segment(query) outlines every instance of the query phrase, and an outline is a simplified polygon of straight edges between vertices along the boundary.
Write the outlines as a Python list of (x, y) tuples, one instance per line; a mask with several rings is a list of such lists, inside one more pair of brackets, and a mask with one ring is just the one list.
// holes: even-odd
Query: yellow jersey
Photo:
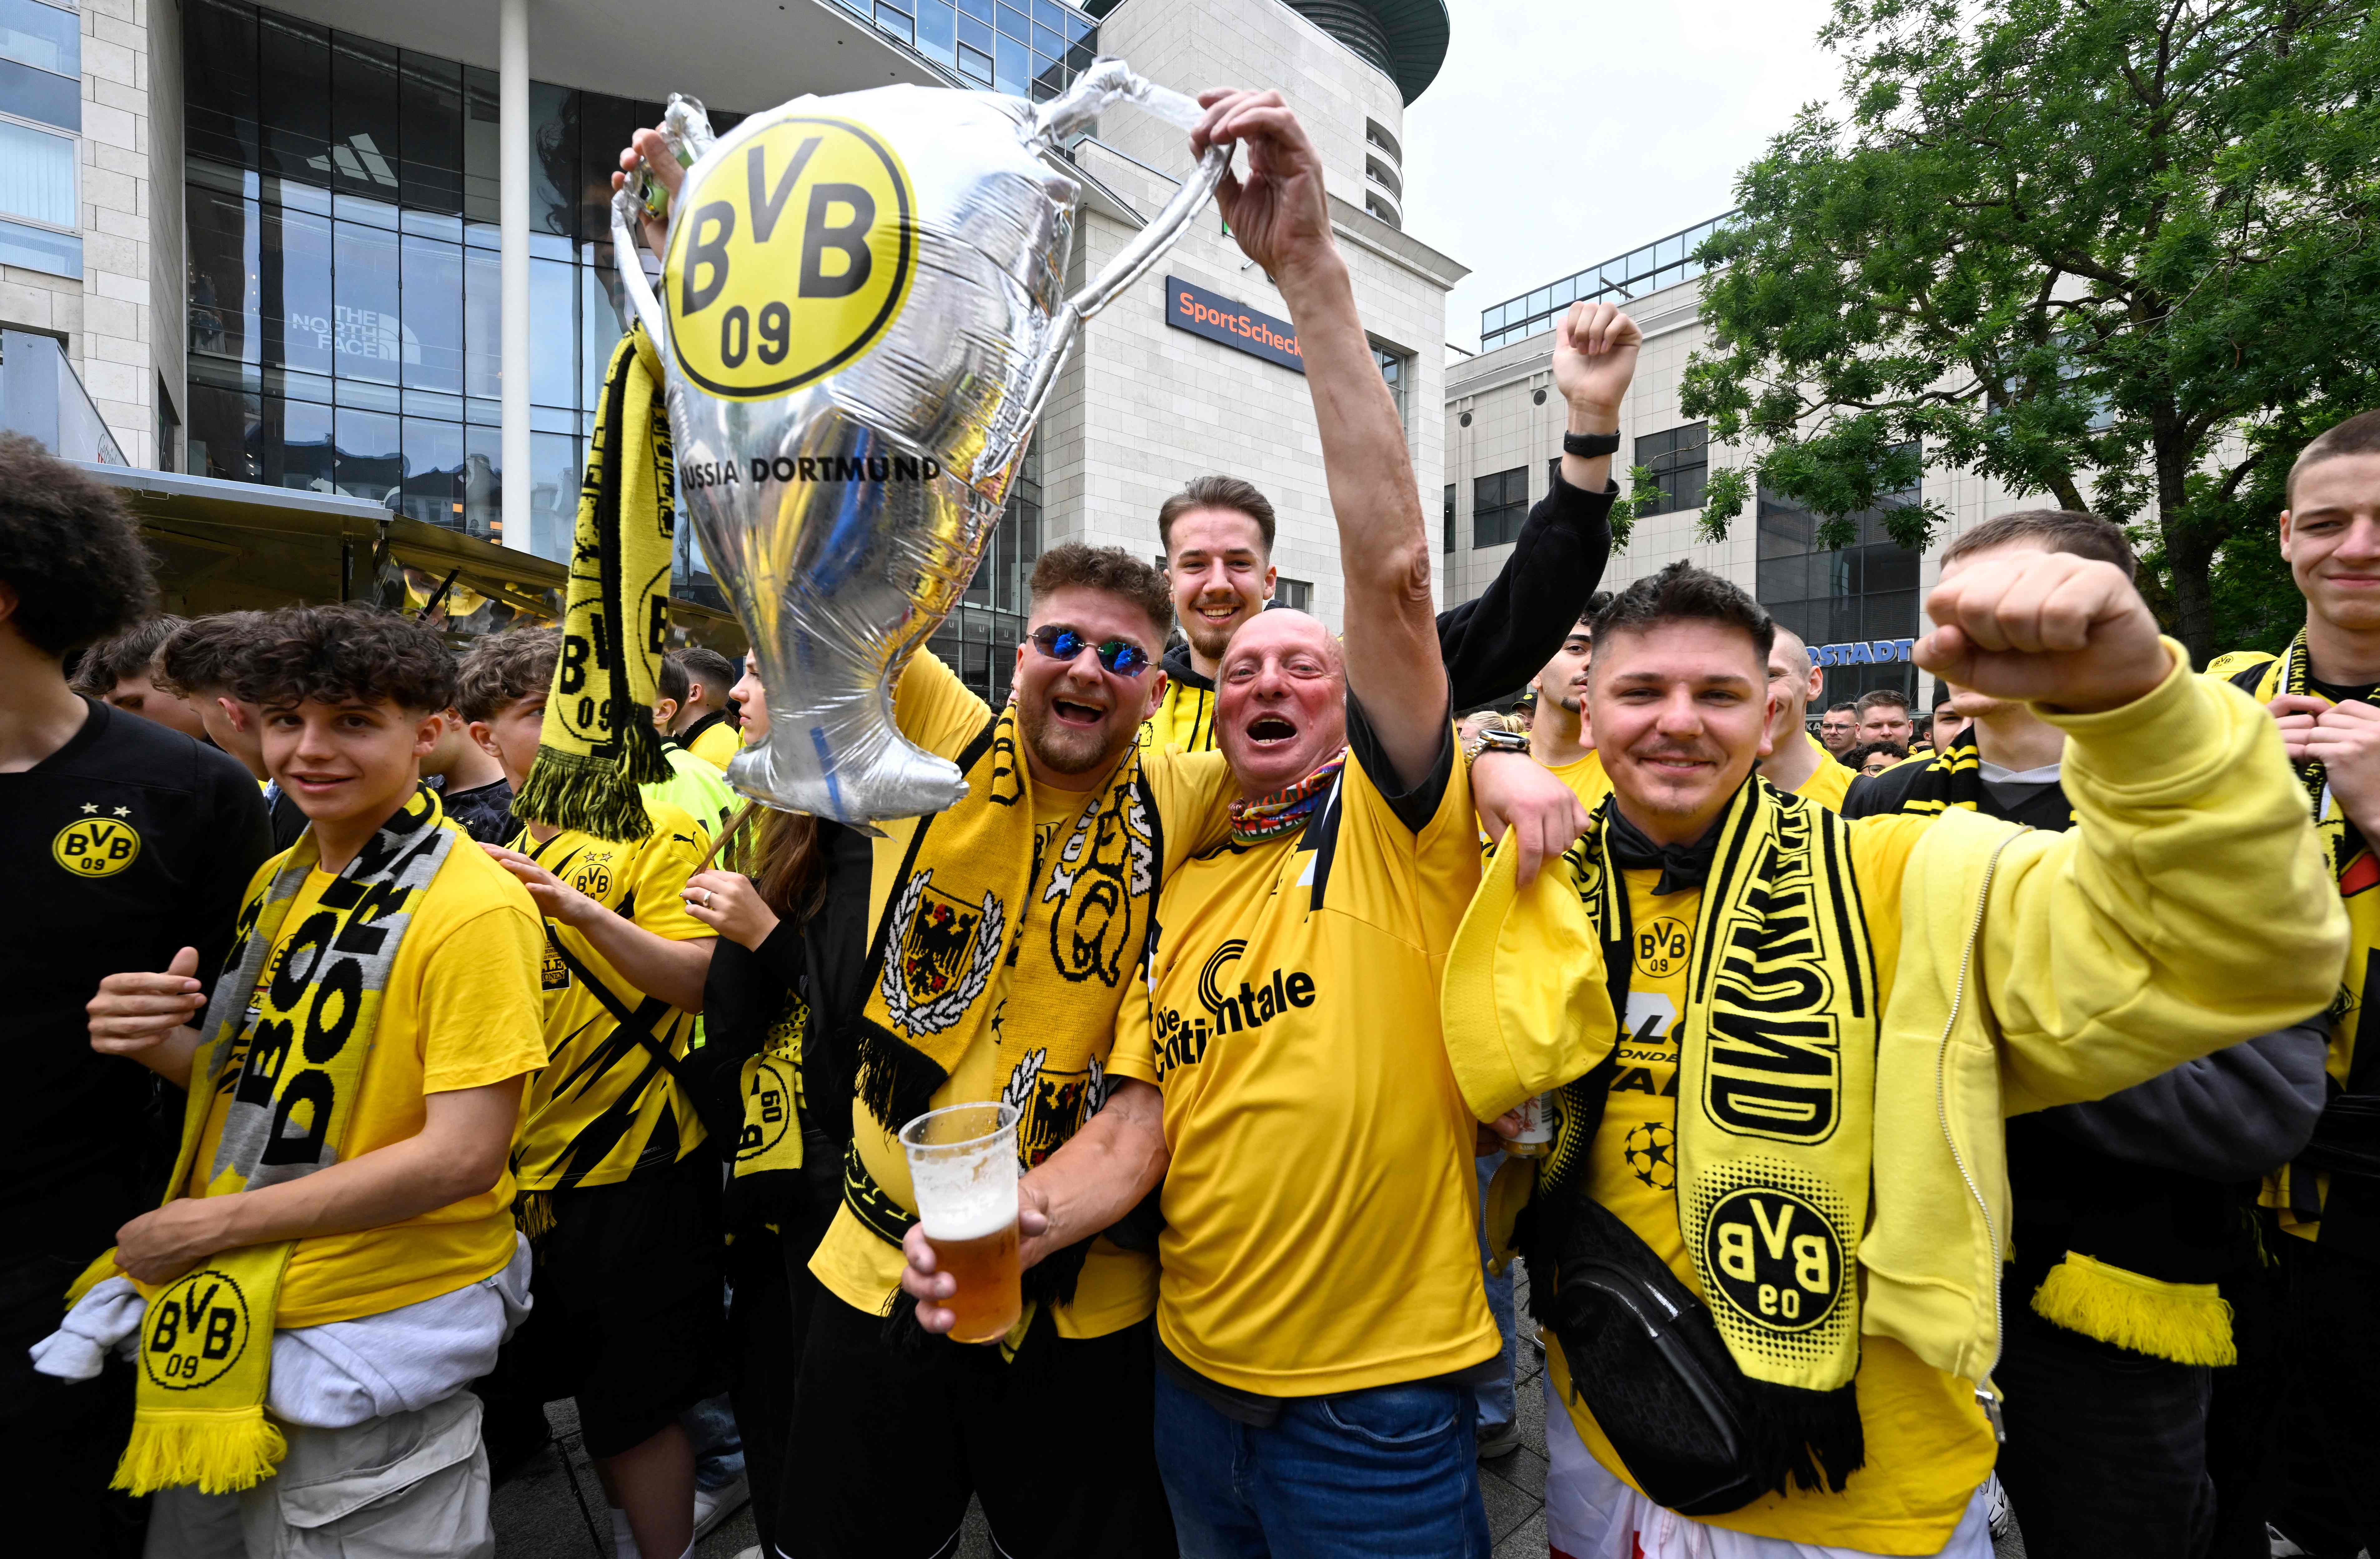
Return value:
[[(640, 1172), (674, 1164), (703, 1141), (704, 1130), (696, 1109), (647, 1046), (611, 1010), (615, 1002), (673, 1054), (682, 1059), (692, 1047), (698, 1019), (638, 991), (575, 928), (548, 920), (540, 966), (546, 1067), (530, 1085), (514, 1147), (514, 1172), (523, 1191), (546, 1191), (619, 1183)], [(646, 796), (653, 833), (641, 842), (621, 843), (566, 829), (538, 844), (525, 831), (511, 843), (574, 887), (647, 932), (675, 942), (710, 937), (717, 932), (688, 914), (679, 895), (709, 843), (700, 827), (685, 811)], [(599, 994), (579, 969), (603, 985)]]
[[(1996, 1441), (1967, 1382), (1926, 1365), (1896, 1339), (1863, 1338), (1856, 1382), (1867, 1458), (1840, 1494), (1790, 1488), (1730, 1513), (1696, 1517), (1706, 1524), (1773, 1539), (1885, 1554), (1934, 1553), (1945, 1543), (1996, 1457)], [(1656, 897), (1658, 870), (1627, 870), (1633, 962), (1614, 1076), (1588, 1161), (1587, 1194), (1622, 1218), (1694, 1292), (1702, 1293), (1676, 1212), (1674, 1151), (1679, 1055), (1676, 1026), (1686, 1003), (1686, 982), (1702, 891), (1699, 887)], [(1900, 883), (1908, 855), (1932, 819), (1895, 816), (1859, 822), (1852, 830), (1852, 847), (1883, 1000), (1888, 1004), (1900, 939)], [(1547, 1356), (1553, 1385), (1588, 1449), (1609, 1471), (1633, 1483), (1591, 1412), (1571, 1394), (1567, 1360), (1557, 1347)]]
[(1613, 788), (1603, 767), (1599, 750), (1590, 749), (1582, 758), (1563, 765), (1547, 765), (1548, 771), (1571, 787), (1587, 810), (1592, 813)]
[(723, 772), (729, 762), (742, 748), (741, 732), (722, 718), (717, 718), (698, 733), (692, 740), (683, 744), (688, 751)]
[(1186, 660), (1168, 657), (1163, 667), (1169, 677), (1168, 688), (1154, 713), (1141, 725), (1138, 739), (1145, 755), (1170, 751), (1202, 752), (1215, 750), (1216, 690), (1213, 682), (1191, 670)]
[[(1102, 1236), (1092, 1242), (1071, 1303), (1055, 1308), (1053, 1318), (1060, 1336), (1080, 1339), (1106, 1335), (1147, 1318), (1157, 1301), (1156, 1262), (1145, 1253), (1125, 1251)], [(921, 651), (912, 659), (894, 692), (896, 723), (905, 737), (929, 750), (954, 760), (982, 732), (993, 714), (934, 654)], [(841, 1207), (810, 1260), (810, 1271), (829, 1291), (858, 1309), (880, 1313), (897, 1290), (905, 1262), (901, 1251), (863, 1224), (847, 1204)], [(1144, 768), (1159, 803), (1167, 860), (1178, 860), (1204, 830), (1219, 830), (1229, 797), (1229, 770), (1217, 756), (1169, 762), (1161, 751), (1143, 754)], [(1031, 1035), (1008, 1033), (995, 1016), (930, 1100), (931, 1107), (1000, 1100), (1018, 1066), (1038, 1048)], [(917, 1205), (905, 1153), (896, 1139), (855, 1095), (850, 1103), (854, 1150), (879, 1187), (902, 1208)], [(903, 870), (918, 819), (887, 821), (874, 852), (869, 914), (870, 930), (880, 925)], [(1035, 783), (1037, 850), (1081, 813), (1086, 796)], [(1015, 946), (1046, 932), (1038, 906), (1033, 906), (1014, 932)], [(1013, 957), (993, 975), (995, 1003), (1003, 1000)], [(1131, 1007), (1137, 994), (1128, 981), (1121, 986)]]
[(1840, 762), (1818, 742), (1804, 732), (1803, 738), (1817, 751), (1818, 762), (1813, 773), (1793, 793), (1816, 802), (1831, 810), (1840, 812), (1852, 782), (1859, 776), (1857, 773)]
[[(457, 828), (458, 837), (413, 910), (381, 997), (372, 1041), (339, 1157), (345, 1162), (419, 1135), (426, 1123), (425, 1096), (493, 1085), (544, 1066), (546, 1052), (539, 1038), (537, 972), (541, 940), (537, 912), (524, 887)], [(361, 1318), (454, 1291), (502, 1271), (514, 1255), (513, 1178), (508, 1172), (486, 1191), (391, 1224), (298, 1241), (285, 1273), (273, 1325), (284, 1330)], [(308, 875), (282, 922), (282, 937), (263, 966), (259, 985), (269, 981), (334, 876), (318, 869)], [(216, 1095), (201, 1134), (186, 1194), (202, 1196), (233, 1098), (227, 1087)], [(286, 859), (286, 851), (261, 866), (248, 891), (258, 894)]]
[(1500, 1338), (1484, 1300), (1476, 1243), (1475, 1126), (1450, 1073), (1434, 1006), (1445, 956), (1480, 876), (1467, 774), (1449, 739), (1430, 780), (1407, 796), (1383, 795), (1358, 709), (1350, 705), (1351, 749), (1334, 791), (1299, 834), (1252, 845), (1227, 843), (1185, 863), (1163, 887), (1148, 1000), (1125, 1003), (1111, 1070), (1160, 1087), (1171, 1163), (1162, 1188), (1159, 1330), (1166, 1348), (1200, 1375), (1235, 1389), (1273, 1396), (1333, 1394), (1445, 1375), (1495, 1356)]

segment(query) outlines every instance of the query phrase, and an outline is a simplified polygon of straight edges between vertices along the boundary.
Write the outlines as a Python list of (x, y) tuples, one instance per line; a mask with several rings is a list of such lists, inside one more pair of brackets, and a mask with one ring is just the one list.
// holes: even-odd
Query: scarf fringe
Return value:
[(1755, 1466), (1781, 1468), (1773, 1491), (1782, 1492), (1787, 1476), (1803, 1492), (1842, 1492), (1851, 1475), (1864, 1466), (1864, 1436), (1856, 1399), (1855, 1382), (1825, 1392), (1781, 1385), (1745, 1377), (1755, 1410), (1750, 1425), (1754, 1434)]
[(2223, 1367), (2238, 1363), (2231, 1324), (2233, 1312), (2216, 1285), (2167, 1283), (2071, 1251), (2049, 1273), (2034, 1296), (2031, 1306), (2037, 1314), (2061, 1327), (2134, 1352), (2187, 1365)]
[[(631, 778), (623, 784), (622, 773), (639, 774), (638, 745), (632, 736), (625, 743), (627, 761), (624, 766), (589, 753), (572, 752), (541, 744), (526, 784), (513, 801), (514, 815), (619, 842), (633, 842), (649, 837), (653, 830), (638, 786), (648, 778)], [(671, 775), (656, 744), (652, 755), (661, 761), (660, 780)]]
[(285, 1436), (258, 1406), (228, 1413), (177, 1413), (138, 1416), (111, 1486), (140, 1497), (168, 1487), (194, 1485), (208, 1494), (226, 1494), (248, 1489), (273, 1476), (287, 1449)]
[(880, 1028), (864, 1023), (857, 1028), (857, 1093), (873, 1119), (887, 1131), (893, 1133), (930, 1107), (933, 1094), (947, 1081), (947, 1074), (930, 1058)]

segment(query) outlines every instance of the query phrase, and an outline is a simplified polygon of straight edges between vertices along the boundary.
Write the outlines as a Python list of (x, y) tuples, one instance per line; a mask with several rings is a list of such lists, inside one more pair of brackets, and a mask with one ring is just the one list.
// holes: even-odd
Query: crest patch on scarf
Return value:
[(888, 937), (895, 956), (887, 958), (880, 986), (885, 1008), (895, 1027), (918, 1035), (939, 1033), (955, 1025), (982, 993), (998, 964), (1005, 925), (1001, 899), (988, 890), (975, 906), (932, 887), (932, 868), (914, 873), (895, 907)]

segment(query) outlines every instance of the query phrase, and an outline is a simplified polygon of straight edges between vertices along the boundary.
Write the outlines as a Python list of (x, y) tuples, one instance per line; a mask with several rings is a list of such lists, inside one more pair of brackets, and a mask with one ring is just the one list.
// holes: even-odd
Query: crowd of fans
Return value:
[[(71, 1552), (149, 1555), (488, 1554), (490, 1486), (548, 1443), (547, 1404), (572, 1401), (624, 1559), (675, 1559), (748, 1495), (763, 1554), (951, 1553), (971, 1501), (1014, 1555), (1487, 1554), (1478, 1462), (1519, 1455), (1521, 1352), (1546, 1354), (1547, 1536), (1555, 1559), (1760, 1559), (1990, 1552), (2012, 1508), (2032, 1554), (2220, 1558), (2380, 1548), (2372, 1405), (2380, 1398), (2380, 1047), (2361, 1047), (2380, 791), (2380, 412), (2342, 422), (2299, 456), (2279, 534), (2309, 613), (2291, 648), (2193, 669), (2141, 601), (2122, 530), (2088, 514), (2022, 509), (1953, 538), (1917, 654), (1941, 691), (1925, 715), (1889, 689), (1831, 704), (1807, 648), (1735, 585), (1682, 564), (1602, 591), (1619, 414), (1641, 337), (1611, 305), (1574, 305), (1552, 348), (1568, 428), (1553, 483), (1481, 599), (1432, 615), (1422, 506), (1329, 223), (1314, 150), (1274, 94), (1218, 93), (1194, 140), (1246, 142), (1264, 172), (1221, 193), (1237, 240), (1276, 279), (1300, 334), (1343, 562), (1342, 631), (1270, 603), (1275, 514), (1247, 482), (1202, 477), (1153, 517), (1167, 564), (1071, 542), (1038, 558), (1009, 703), (995, 711), (922, 652), (892, 690), (900, 732), (968, 774), (948, 812), (863, 830), (739, 803), (722, 771), (771, 727), (759, 667), (690, 645), (662, 660), (652, 710), (670, 775), (644, 786), (645, 836), (623, 841), (518, 816), (564, 678), (558, 629), (518, 627), (456, 650), (426, 623), (352, 604), (160, 617), (137, 533), (108, 491), (21, 440), (0, 440), (0, 823), (19, 836), (4, 935), (31, 1100), (7, 1207), (0, 1453)], [(958, 1286), (921, 1229), (898, 1130), (927, 1109), (997, 1100), (1016, 1110), (1023, 1316), (993, 1344), (951, 1342)]]

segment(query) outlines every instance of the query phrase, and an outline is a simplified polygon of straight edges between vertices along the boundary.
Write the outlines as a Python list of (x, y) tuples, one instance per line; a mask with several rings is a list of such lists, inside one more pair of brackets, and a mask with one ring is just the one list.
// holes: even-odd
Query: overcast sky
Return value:
[(1830, 8), (1825, 0), (1691, 0), (1690, 4), (1582, 6), (1573, 0), (1451, 0), (1452, 41), (1441, 73), (1404, 116), (1405, 230), (1473, 269), (1448, 298), (1447, 340), (1475, 349), (1481, 309), (1730, 209), (1735, 176), (1807, 101), (1835, 99), (1836, 64), (1814, 41)]

